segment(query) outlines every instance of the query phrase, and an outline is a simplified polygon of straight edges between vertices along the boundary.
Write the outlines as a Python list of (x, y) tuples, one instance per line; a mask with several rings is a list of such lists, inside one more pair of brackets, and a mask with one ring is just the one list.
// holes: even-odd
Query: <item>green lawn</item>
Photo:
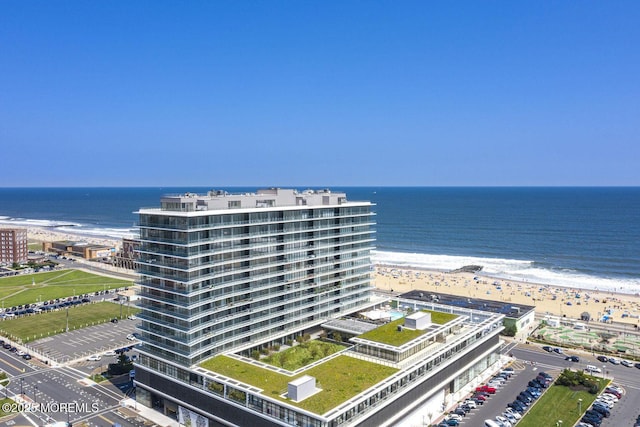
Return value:
[[(404, 324), (405, 319), (401, 318), (390, 322), (375, 329), (358, 336), (360, 338), (396, 346), (402, 345), (424, 334), (427, 330), (415, 330), (403, 328), (399, 332), (397, 327)], [(439, 324), (444, 324), (458, 317), (457, 315), (429, 310), (422, 310), (431, 314), (432, 323)]]
[(133, 286), (133, 282), (94, 274), (76, 270), (61, 270), (57, 271), (0, 278), (0, 300), (5, 308), (20, 305), (35, 303), (39, 301), (50, 300), (71, 296), (77, 295), (110, 289)]
[[(597, 395), (591, 394), (584, 390), (579, 391), (575, 391), (565, 386), (553, 385), (549, 389), (536, 403), (518, 424), (518, 427), (555, 427), (558, 420), (562, 420), (562, 426), (573, 426), (592, 403), (596, 399)], [(604, 389), (609, 382), (600, 380), (600, 392)], [(581, 405), (582, 413), (578, 412), (578, 399), (582, 399)]]
[(278, 352), (260, 360), (262, 362), (293, 371), (337, 352), (346, 349), (343, 345), (314, 340), (302, 343), (283, 351)]
[[(67, 324), (67, 310), (45, 313), (0, 321), (0, 335), (17, 338), (25, 342), (64, 332)], [(109, 302), (99, 302), (99, 303), (76, 306), (69, 306), (69, 330), (77, 329), (108, 321), (113, 318), (120, 318), (121, 309), (123, 318), (130, 314), (136, 314), (140, 311), (136, 308)]]
[(340, 356), (307, 370), (293, 378), (272, 372), (225, 356), (218, 356), (204, 362), (199, 366), (223, 375), (260, 388), (264, 390), (264, 394), (277, 399), (287, 401), (279, 396), (287, 390), (287, 384), (291, 381), (304, 375), (309, 375), (316, 378), (316, 386), (323, 390), (299, 403), (288, 401), (288, 403), (317, 414), (323, 414), (343, 402), (353, 397), (396, 372), (396, 369), (347, 356)]
[(14, 415), (17, 413), (13, 412), (4, 412), (2, 409), (2, 408), (4, 404), (8, 404), (10, 405), (15, 403), (12, 399), (6, 398), (2, 398), (4, 399), (0, 399), (0, 418), (10, 415)]

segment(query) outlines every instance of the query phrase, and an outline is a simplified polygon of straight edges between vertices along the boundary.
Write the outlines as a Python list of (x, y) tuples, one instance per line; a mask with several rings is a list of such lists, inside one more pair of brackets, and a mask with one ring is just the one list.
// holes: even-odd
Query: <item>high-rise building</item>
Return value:
[[(379, 297), (373, 294), (371, 253), (375, 243), (372, 203), (349, 201), (345, 193), (333, 193), (328, 190), (299, 192), (291, 189), (263, 189), (254, 193), (234, 194), (214, 190), (205, 195), (186, 194), (162, 197), (160, 208), (140, 209), (139, 280), (139, 334), (142, 345), (135, 371), (137, 403), (156, 408), (186, 424), (200, 426), (299, 426), (316, 427), (389, 425), (425, 400), (434, 414), (477, 375), (497, 363), (503, 315), (440, 305), (431, 300), (419, 301)], [(294, 347), (310, 336), (332, 339), (319, 345), (342, 343), (330, 351), (317, 350), (312, 362), (306, 362), (300, 367), (276, 367), (263, 358), (262, 351), (285, 354), (278, 349)], [(379, 321), (359, 320), (376, 306), (396, 320), (381, 325)]]
[(176, 367), (188, 367), (202, 360), (225, 351), (248, 349), (264, 343), (285, 342), (332, 318), (360, 310), (371, 304), (371, 267), (370, 252), (374, 243), (374, 229), (370, 202), (350, 202), (344, 193), (334, 193), (327, 190), (298, 192), (291, 189), (263, 189), (255, 193), (233, 194), (212, 190), (206, 195), (187, 194), (162, 197), (160, 209), (139, 209), (140, 239), (139, 258), (140, 288), (140, 331), (147, 368), (151, 369), (156, 361)]
[(0, 228), (0, 264), (26, 263), (28, 260), (28, 245), (27, 230), (23, 228)]

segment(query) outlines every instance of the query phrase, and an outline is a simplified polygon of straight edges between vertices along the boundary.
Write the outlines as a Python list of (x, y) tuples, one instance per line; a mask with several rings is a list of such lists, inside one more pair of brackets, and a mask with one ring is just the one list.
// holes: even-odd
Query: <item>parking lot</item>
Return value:
[[(508, 404), (513, 401), (518, 394), (526, 388), (529, 381), (536, 377), (541, 370), (537, 367), (530, 365), (517, 362), (512, 365), (514, 370), (511, 376), (501, 387), (497, 388), (495, 394), (490, 394), (483, 404), (472, 410), (465, 416), (460, 419), (459, 425), (476, 427), (483, 426), (485, 419), (495, 419), (496, 415), (501, 415), (506, 409)], [(560, 372), (557, 370), (545, 369), (545, 372), (549, 373), (555, 376)]]
[(109, 322), (45, 338), (31, 342), (26, 346), (32, 353), (39, 354), (57, 363), (66, 363), (70, 361), (88, 357), (93, 354), (99, 354), (105, 351), (133, 345), (138, 341), (127, 339), (127, 336), (135, 332), (136, 320), (123, 319), (115, 323)]
[[(594, 356), (581, 354), (579, 363), (566, 360), (567, 354), (558, 354), (554, 352), (547, 352), (538, 347), (528, 346), (519, 346), (511, 351), (516, 354), (517, 360), (513, 365), (514, 373), (502, 386), (497, 388), (496, 393), (489, 396), (483, 405), (469, 411), (466, 415), (461, 417), (458, 426), (482, 427), (485, 419), (495, 420), (496, 415), (502, 414), (509, 403), (514, 401), (517, 395), (527, 387), (528, 382), (537, 376), (539, 372), (543, 371), (557, 377), (564, 367), (576, 370), (583, 370), (587, 364), (598, 364)], [(600, 427), (631, 426), (640, 412), (638, 405), (640, 397), (640, 377), (638, 369), (609, 364), (604, 366), (600, 363), (603, 373), (612, 380), (612, 384), (620, 387), (623, 391), (622, 396), (617, 404), (610, 410), (610, 417), (603, 419)], [(441, 418), (436, 421), (444, 420)]]

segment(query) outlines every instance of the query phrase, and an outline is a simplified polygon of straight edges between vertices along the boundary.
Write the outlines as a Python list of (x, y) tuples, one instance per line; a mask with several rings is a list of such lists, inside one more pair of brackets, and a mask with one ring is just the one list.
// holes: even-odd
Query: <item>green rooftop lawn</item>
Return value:
[[(360, 338), (368, 340), (396, 346), (402, 345), (424, 334), (426, 330), (415, 330), (403, 328), (402, 331), (398, 331), (397, 327), (404, 324), (405, 319), (401, 318), (390, 322), (375, 329), (358, 336)], [(444, 324), (456, 318), (458, 316), (453, 314), (427, 310), (423, 311), (431, 314), (431, 322), (437, 324)]]
[[(573, 426), (592, 403), (596, 399), (597, 395), (591, 394), (585, 390), (576, 391), (566, 386), (553, 385), (540, 398), (518, 424), (518, 427), (555, 427), (558, 420), (562, 420), (562, 426)], [(600, 392), (605, 388), (609, 381), (600, 381)], [(581, 407), (582, 413), (578, 413), (578, 399), (582, 399)]]
[[(326, 362), (309, 369), (298, 375), (293, 377), (283, 375), (224, 356), (218, 356), (203, 362), (200, 366), (206, 369), (264, 390), (263, 394), (320, 415), (335, 407), (395, 373), (396, 369), (347, 356), (339, 356)], [(309, 375), (316, 378), (316, 385), (322, 391), (298, 403), (281, 398), (280, 395), (286, 392), (288, 383), (304, 375)]]
[(343, 345), (315, 340), (312, 341), (308, 341), (271, 355), (268, 357), (260, 359), (260, 361), (274, 366), (281, 367), (289, 371), (293, 371), (344, 349), (347, 348)]
[(83, 294), (110, 289), (132, 286), (133, 282), (71, 269), (8, 277), (0, 279), (0, 298), (5, 308), (20, 305), (35, 303), (39, 301), (52, 300), (70, 296)]
[[(23, 342), (27, 342), (44, 337), (64, 332), (67, 324), (67, 309), (58, 311), (42, 313), (34, 315), (0, 321), (0, 335), (18, 338)], [(100, 303), (70, 306), (68, 310), (69, 328), (71, 330), (106, 322), (113, 318), (120, 318), (120, 312), (124, 318), (129, 314), (137, 314), (139, 309), (109, 302), (100, 302)]]

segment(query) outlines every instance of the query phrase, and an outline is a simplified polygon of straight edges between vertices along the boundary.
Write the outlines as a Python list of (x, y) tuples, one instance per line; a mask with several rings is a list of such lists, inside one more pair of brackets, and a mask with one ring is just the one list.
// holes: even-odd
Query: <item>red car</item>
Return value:
[(483, 401), (486, 401), (486, 396), (479, 394), (474, 394), (473, 397), (475, 399)]
[(479, 387), (478, 388), (477, 386), (476, 391), (482, 391), (487, 392), (491, 394), (495, 394), (496, 390), (494, 387), (486, 386), (488, 385), (484, 385)]

